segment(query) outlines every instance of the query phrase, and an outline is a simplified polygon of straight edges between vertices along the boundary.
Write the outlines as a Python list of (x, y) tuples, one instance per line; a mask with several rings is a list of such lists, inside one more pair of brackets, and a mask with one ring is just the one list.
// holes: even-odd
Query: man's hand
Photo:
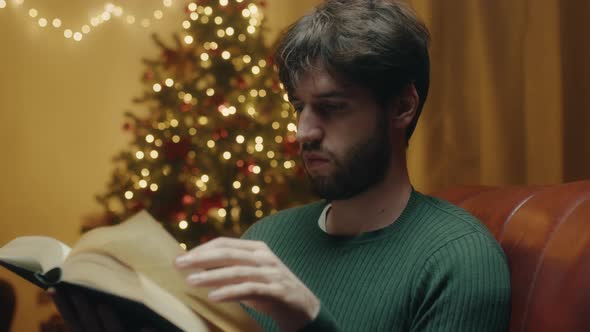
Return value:
[(177, 258), (176, 263), (177, 267), (183, 269), (198, 269), (203, 271), (190, 274), (187, 278), (187, 282), (191, 285), (201, 287), (210, 287), (214, 290), (208, 294), (213, 301), (239, 301), (259, 312), (269, 315), (276, 321), (282, 331), (296, 331), (314, 319), (318, 315), (320, 308), (320, 303), (316, 296), (297, 278), (263, 242), (228, 238), (218, 238), (193, 249), (187, 253)]

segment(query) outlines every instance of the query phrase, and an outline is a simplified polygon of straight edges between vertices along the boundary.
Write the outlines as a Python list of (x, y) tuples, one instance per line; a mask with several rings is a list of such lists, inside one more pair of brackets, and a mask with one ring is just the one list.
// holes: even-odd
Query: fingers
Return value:
[(208, 287), (219, 287), (231, 284), (235, 284), (247, 282), (256, 282), (267, 283), (280, 277), (280, 273), (276, 268), (266, 267), (238, 266), (233, 266), (225, 268), (191, 274), (187, 277), (187, 281), (191, 286)]
[(259, 252), (241, 249), (231, 248), (225, 248), (220, 247), (216, 248), (211, 248), (189, 253), (183, 256), (178, 257), (175, 264), (180, 268), (186, 268), (190, 267), (194, 268), (209, 269), (235, 265), (247, 265), (252, 266), (269, 264), (271, 261), (269, 256)]
[(248, 282), (226, 286), (215, 290), (209, 293), (209, 298), (215, 301), (243, 301), (264, 298), (272, 298), (283, 301), (284, 287), (279, 283), (270, 283)]

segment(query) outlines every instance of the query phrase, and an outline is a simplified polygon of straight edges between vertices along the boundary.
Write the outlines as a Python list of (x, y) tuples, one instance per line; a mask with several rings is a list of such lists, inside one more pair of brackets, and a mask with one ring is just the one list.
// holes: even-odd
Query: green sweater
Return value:
[[(414, 191), (400, 217), (388, 227), (353, 237), (332, 236), (319, 229), (318, 219), (326, 205), (325, 201), (283, 211), (259, 221), (248, 230), (243, 238), (264, 241), (273, 251), (321, 301), (321, 310), (317, 318), (305, 327), (302, 331), (443, 331), (462, 332), (507, 331), (510, 317), (510, 275), (504, 254), (493, 237), (482, 224), (467, 212), (447, 202)], [(249, 310), (265, 331), (278, 331), (274, 321), (268, 317)]]

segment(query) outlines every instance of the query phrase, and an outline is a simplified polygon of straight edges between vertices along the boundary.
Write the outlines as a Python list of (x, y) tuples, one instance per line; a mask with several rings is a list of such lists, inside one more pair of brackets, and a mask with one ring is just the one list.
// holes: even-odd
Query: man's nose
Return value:
[(296, 136), (297, 140), (300, 144), (303, 144), (322, 140), (324, 133), (321, 123), (320, 119), (310, 110), (306, 108), (301, 111), (298, 116), (297, 132)]

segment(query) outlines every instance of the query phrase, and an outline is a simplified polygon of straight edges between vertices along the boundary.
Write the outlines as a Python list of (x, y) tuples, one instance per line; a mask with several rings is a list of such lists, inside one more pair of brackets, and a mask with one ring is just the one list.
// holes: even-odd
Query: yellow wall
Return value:
[[(175, 1), (175, 9), (165, 10), (164, 19), (148, 29), (128, 25), (119, 20), (106, 23), (90, 33), (86, 39), (79, 43), (66, 39), (53, 28), (39, 28), (27, 14), (26, 8), (35, 7), (45, 17), (60, 17), (64, 23), (79, 27), (87, 22), (89, 15), (94, 14), (102, 8), (104, 1), (26, 0), (24, 8), (9, 7), (0, 10), (0, 173), (0, 246), (20, 234), (47, 234), (70, 244), (77, 238), (82, 217), (88, 213), (100, 210), (92, 195), (104, 189), (112, 168), (111, 159), (118, 151), (125, 147), (129, 137), (122, 131), (123, 111), (133, 107), (131, 100), (142, 92), (140, 78), (144, 69), (140, 58), (158, 56), (159, 52), (150, 39), (150, 33), (154, 31), (167, 38), (172, 32), (180, 31), (183, 12), (179, 7), (182, 1)], [(1, 269), (0, 277), (8, 279), (18, 287), (18, 305), (14, 331), (37, 331), (39, 320), (47, 317), (50, 310), (37, 304), (37, 290)], [(312, 6), (317, 1), (305, 0), (295, 1), (269, 0), (267, 15), (271, 38), (282, 28)], [(127, 1), (129, 11), (145, 16), (161, 5), (161, 0)]]

